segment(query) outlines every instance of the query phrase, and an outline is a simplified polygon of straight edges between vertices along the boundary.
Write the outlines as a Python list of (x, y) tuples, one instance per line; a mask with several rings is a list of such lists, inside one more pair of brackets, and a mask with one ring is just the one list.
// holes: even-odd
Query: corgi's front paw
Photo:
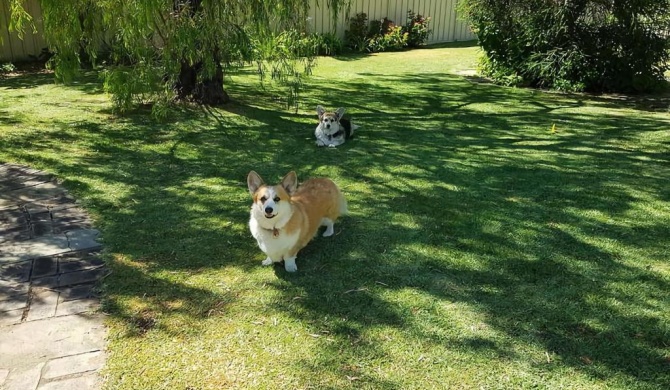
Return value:
[(267, 266), (269, 266), (273, 264), (272, 258), (268, 257), (266, 259), (262, 261), (262, 265)]
[(297, 266), (295, 262), (295, 257), (291, 258), (289, 258), (284, 260), (285, 262), (285, 270), (288, 272), (296, 272), (297, 270)]
[(317, 146), (321, 147), (325, 146), (325, 143), (323, 141), (319, 140), (317, 140), (316, 143)]

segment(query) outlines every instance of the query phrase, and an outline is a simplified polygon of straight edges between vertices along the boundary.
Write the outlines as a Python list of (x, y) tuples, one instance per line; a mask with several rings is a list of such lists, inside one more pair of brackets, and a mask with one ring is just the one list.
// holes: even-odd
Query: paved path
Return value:
[(0, 390), (76, 390), (97, 389), (101, 386), (98, 371), (105, 362), (104, 346), (106, 334), (101, 314), (94, 312), (100, 307), (94, 283), (104, 276), (106, 271), (99, 255), (100, 245), (96, 240), (98, 233), (92, 226), (88, 216), (68, 194), (48, 174), (20, 166), (0, 163)]

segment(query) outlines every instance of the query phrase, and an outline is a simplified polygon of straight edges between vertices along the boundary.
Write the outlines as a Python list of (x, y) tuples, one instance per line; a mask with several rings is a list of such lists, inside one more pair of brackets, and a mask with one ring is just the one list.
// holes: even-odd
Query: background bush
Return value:
[(670, 57), (669, 24), (670, 0), (639, 1), (619, 0), (606, 1), (576, 0), (561, 2), (542, 0), (511, 0), (503, 2), (484, 0), (464, 0), (461, 4), (464, 12), (473, 25), (485, 54), (481, 67), (484, 74), (503, 84), (518, 85), (576, 91), (607, 92), (641, 92), (652, 91), (665, 84), (664, 73), (668, 70)]
[(366, 13), (360, 13), (351, 18), (350, 22), (349, 29), (345, 31), (345, 46), (349, 49), (358, 52), (371, 52), (394, 51), (402, 50), (406, 48), (415, 48), (426, 43), (430, 30), (427, 28), (431, 18), (414, 13), (410, 10), (408, 13), (407, 23), (403, 26), (398, 26), (391, 20), (386, 17), (380, 20), (368, 21)]

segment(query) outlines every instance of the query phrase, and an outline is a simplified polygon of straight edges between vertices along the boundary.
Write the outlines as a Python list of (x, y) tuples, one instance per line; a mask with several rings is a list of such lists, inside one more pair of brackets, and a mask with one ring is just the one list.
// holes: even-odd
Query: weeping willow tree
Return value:
[[(174, 101), (192, 101), (209, 105), (219, 105), (230, 100), (224, 88), (224, 73), (232, 66), (255, 62), (262, 78), (269, 74), (272, 79), (289, 88), (289, 97), (295, 97), (302, 76), (309, 72), (313, 64), (313, 58), (306, 45), (299, 45), (307, 29), (309, 6), (316, 1), (303, 0), (39, 0), (42, 11), (45, 37), (54, 56), (51, 63), (58, 80), (68, 82), (84, 64), (104, 65), (104, 83), (106, 90), (112, 94), (115, 106), (121, 112), (138, 103), (152, 103), (154, 114), (160, 116)], [(10, 0), (13, 28), (20, 31), (30, 25), (30, 18), (25, 11), (24, 0)], [(329, 0), (321, 3), (328, 6), (335, 19), (339, 11), (349, 6), (350, 0)]]

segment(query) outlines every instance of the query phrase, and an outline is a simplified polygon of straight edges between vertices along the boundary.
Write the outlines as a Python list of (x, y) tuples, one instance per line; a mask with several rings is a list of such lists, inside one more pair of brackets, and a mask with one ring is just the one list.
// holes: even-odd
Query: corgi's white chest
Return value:
[(257, 241), (260, 248), (263, 252), (275, 262), (279, 262), (287, 255), (289, 250), (295, 246), (299, 238), (299, 231), (297, 231), (292, 234), (287, 234), (282, 229), (274, 230), (264, 228), (259, 225), (256, 219), (252, 216), (249, 222), (250, 230), (252, 234)]

